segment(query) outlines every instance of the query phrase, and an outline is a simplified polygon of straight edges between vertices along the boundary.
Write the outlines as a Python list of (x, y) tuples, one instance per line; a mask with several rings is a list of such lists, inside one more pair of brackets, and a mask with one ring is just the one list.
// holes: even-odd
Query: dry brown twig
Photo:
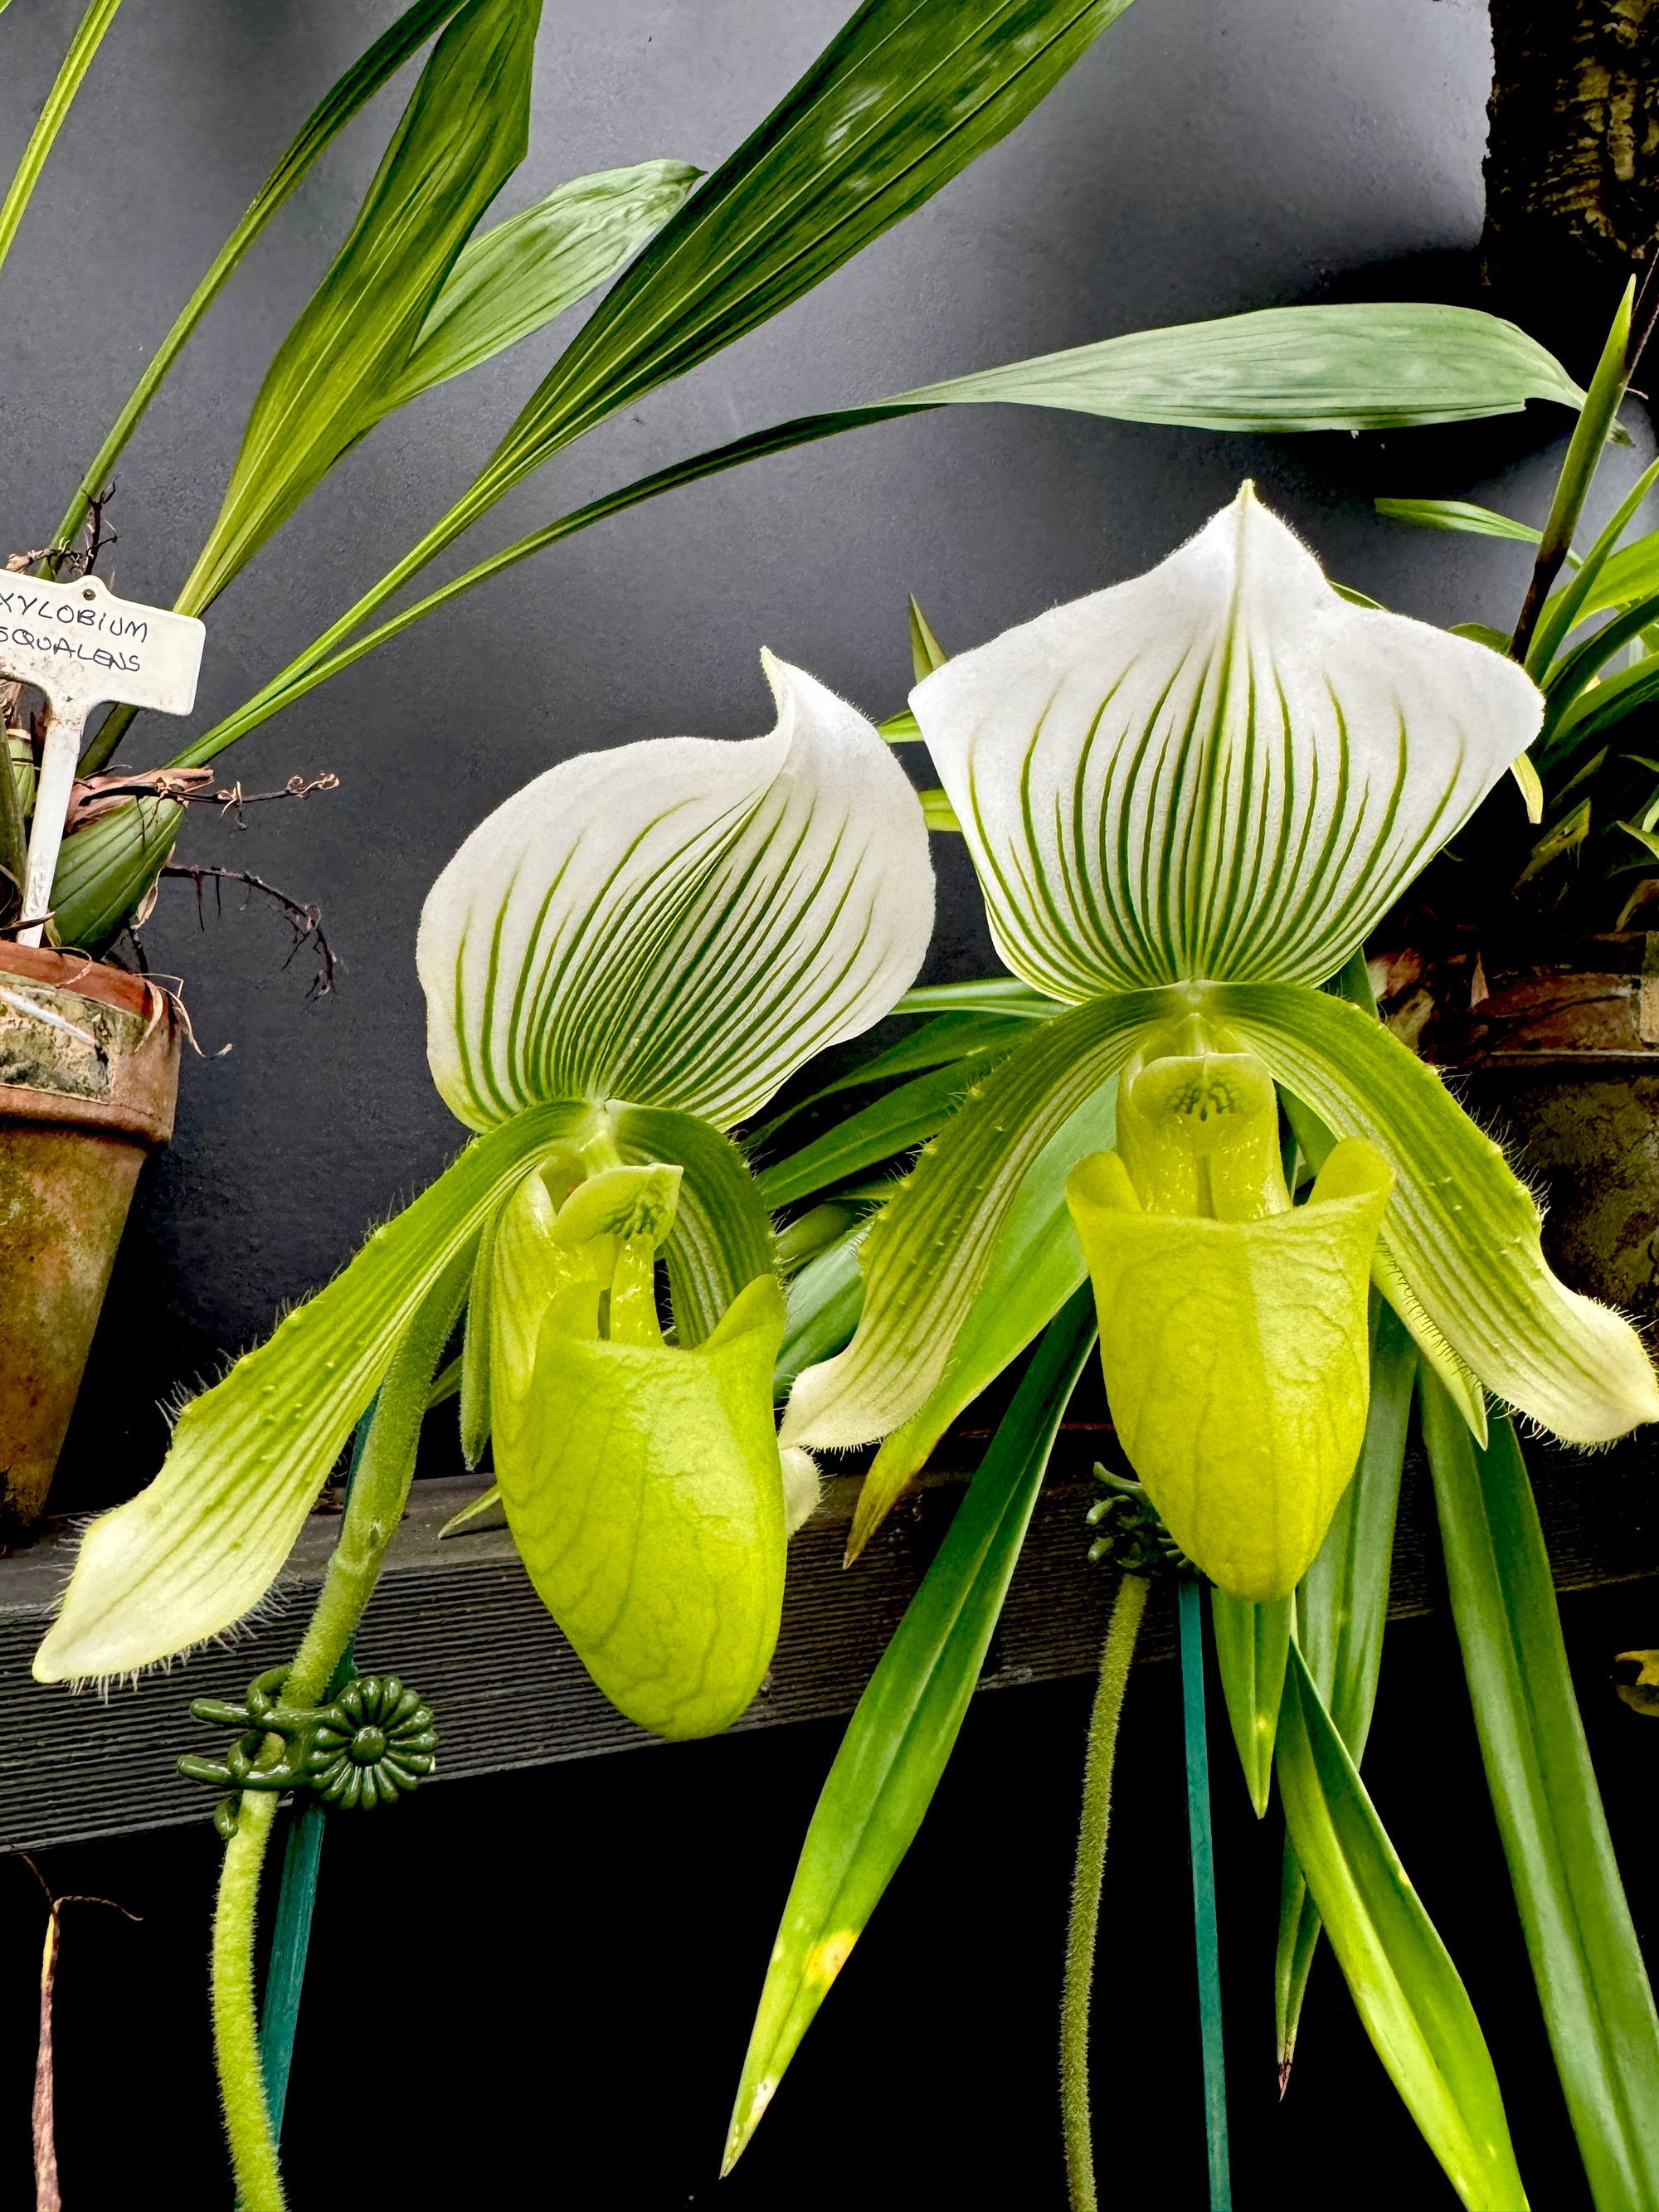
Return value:
[(255, 892), (271, 901), (289, 924), (294, 941), (283, 967), (286, 968), (308, 941), (319, 960), (319, 969), (306, 995), (309, 1000), (330, 994), (339, 963), (321, 928), (321, 909), (314, 904), (303, 904), (251, 872), (209, 866), (171, 864), (161, 870), (161, 877), (191, 880), (196, 887), (199, 921), (204, 928), (204, 884), (213, 881), (218, 910), (222, 913), (222, 885), (228, 882), (242, 884), (251, 896)]
[(18, 1855), (37, 1881), (48, 1905), (48, 1921), (43, 1948), (40, 1989), (40, 2021), (33, 2107), (33, 2131), (37, 2212), (63, 2212), (55, 2144), (55, 2093), (53, 2060), (53, 2008), (63, 1906), (70, 1903), (101, 1905), (138, 1923), (141, 1917), (108, 1898), (76, 1894), (55, 1895), (33, 1860), (25, 1853)]

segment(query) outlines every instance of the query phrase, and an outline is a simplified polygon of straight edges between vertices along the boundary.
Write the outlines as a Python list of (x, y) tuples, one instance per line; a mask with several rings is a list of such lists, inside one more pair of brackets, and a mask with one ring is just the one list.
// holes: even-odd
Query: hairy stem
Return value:
[(1097, 2197), (1092, 2152), (1088, 2070), (1089, 2017), (1102, 1887), (1109, 1834), (1112, 1781), (1119, 1725), (1129, 1669), (1149, 1590), (1146, 1578), (1126, 1573), (1115, 1595), (1102, 1654), (1097, 1686), (1091, 1718), (1066, 1949), (1060, 2033), (1060, 2098), (1070, 2200), (1073, 2212), (1096, 2212)]
[[(470, 1247), (453, 1263), (428, 1296), (398, 1346), (380, 1392), (319, 1601), (284, 1686), (284, 1700), (291, 1705), (313, 1705), (321, 1698), (356, 1630), (404, 1510), (433, 1378), (471, 1278), (472, 1255)], [(212, 1946), (212, 2007), (216, 2058), (225, 2121), (243, 2212), (283, 2212), (284, 2198), (261, 2057), (254, 1972), (254, 1940), (260, 1875), (277, 1808), (273, 1790), (246, 1790), (240, 1798), (237, 1830), (227, 1846), (216, 1904)], [(267, 1761), (281, 1753), (282, 1740), (272, 1735), (264, 1747)]]
[(255, 1920), (261, 1871), (276, 1809), (276, 1793), (248, 1791), (242, 1795), (236, 1832), (228, 1844), (221, 1873), (212, 1936), (211, 2006), (215, 2054), (223, 2113), (238, 2192), (244, 2212), (283, 2212), (285, 2200), (268, 2112), (258, 2051), (254, 1960)]

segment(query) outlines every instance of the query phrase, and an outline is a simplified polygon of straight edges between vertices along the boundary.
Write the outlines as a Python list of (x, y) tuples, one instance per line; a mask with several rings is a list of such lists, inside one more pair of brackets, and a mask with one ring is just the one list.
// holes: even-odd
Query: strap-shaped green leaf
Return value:
[(856, 1061), (834, 1079), (793, 1100), (763, 1125), (744, 1132), (744, 1144), (756, 1148), (766, 1143), (790, 1120), (809, 1108), (846, 1090), (886, 1083), (896, 1078), (1011, 1048), (1026, 1034), (1021, 1018), (993, 1012), (952, 1012), (936, 1015), (910, 1035)]
[(286, 1317), (266, 1343), (238, 1362), (226, 1378), (183, 1409), (161, 1473), (136, 1498), (95, 1520), (86, 1533), (60, 1613), (37, 1654), (33, 1671), (41, 1681), (110, 1677), (153, 1664), (231, 1627), (270, 1590), (356, 1421), (374, 1394), (404, 1330), (445, 1269), (476, 1241), (483, 1224), (516, 1182), (581, 1124), (586, 1108), (552, 1105), (527, 1113), (471, 1146), (406, 1210), (374, 1231), (362, 1252), (325, 1289)]
[(708, 1123), (670, 1109), (628, 1107), (613, 1115), (617, 1141), (624, 1158), (633, 1164), (673, 1163), (684, 1169), (674, 1226), (665, 1248), (678, 1342), (688, 1349), (707, 1340), (738, 1293), (758, 1277), (775, 1275), (777, 1262), (771, 1215), (737, 1146)]
[(81, 481), (76, 496), (58, 527), (54, 544), (70, 544), (86, 518), (89, 500), (100, 493), (149, 402), (207, 310), (265, 225), (298, 185), (328, 145), (428, 39), (456, 13), (464, 0), (416, 0), (329, 89), (284, 153), (167, 333)]
[(856, 1220), (835, 1243), (806, 1264), (789, 1284), (787, 1297), (787, 1325), (774, 1374), (775, 1397), (784, 1399), (801, 1370), (839, 1352), (854, 1334), (863, 1304), (864, 1291), (858, 1250), (868, 1222)]
[(568, 349), (524, 410), (490, 467), (515, 479), (584, 428), (690, 368), (799, 297), (1012, 130), (1127, 5), (1128, 0), (866, 0), (784, 100), (663, 230)]
[(0, 199), (0, 267), (4, 261), (61, 127), (120, 5), (120, 0), (89, 0), (52, 86), (40, 112), (3, 199)]
[(848, 1546), (848, 1560), (856, 1558), (925, 1463), (949, 1426), (1032, 1341), (1085, 1279), (1086, 1270), (1066, 1197), (1066, 1179), (1078, 1159), (1115, 1145), (1117, 1083), (1109, 1079), (1070, 1115), (1029, 1170), (1000, 1232), (989, 1267), (958, 1331), (940, 1380), (918, 1410), (884, 1439), (860, 1487)]
[(1395, 614), (1351, 605), (1328, 586), (1316, 561), (1245, 484), (1234, 503), (1150, 573), (1047, 612), (948, 662), (915, 688), (910, 702), (966, 837), (1001, 959), (1036, 989), (1065, 1000), (1197, 978), (1321, 981), (1340, 967), (1399, 893), (1463, 822), (1537, 732), (1542, 702), (1525, 674), (1480, 647)]
[(438, 40), (348, 238), (275, 357), (257, 397), (218, 518), (177, 603), (181, 611), (202, 612), (380, 414), (383, 394), (394, 388), (470, 234), (527, 151), (529, 98), (540, 0), (470, 0)]
[(1300, 1652), (1291, 1644), (1278, 1734), (1276, 1768), (1290, 1838), (1367, 2033), (1420, 2130), (1468, 2212), (1526, 2212), (1527, 2200), (1516, 2163), (1498, 2085), (1478, 2021), (1456, 1969), (1419, 1899), (1312, 1681)]
[(1330, 995), (1287, 984), (1218, 985), (1207, 1000), (1212, 1017), (1237, 1030), (1283, 1083), (1340, 1135), (1365, 1137), (1389, 1159), (1395, 1178), (1381, 1240), (1434, 1328), (1492, 1391), (1571, 1443), (1602, 1443), (1659, 1415), (1659, 1383), (1638, 1337), (1616, 1314), (1561, 1285), (1542, 1257), (1538, 1210), (1496, 1146), (1468, 1118), (1436, 1074), (1370, 1015)]
[(1578, 408), (1585, 396), (1552, 355), (1514, 325), (1476, 310), (1437, 304), (1382, 302), (1273, 309), (1136, 333), (897, 394), (911, 403), (1010, 402), (1063, 408), (1126, 420), (1261, 433), (1400, 427), (1518, 411), (1533, 398)]
[(939, 1382), (1018, 1192), (1042, 1150), (1071, 1114), (1121, 1068), (1151, 1026), (1183, 1010), (1178, 994), (1139, 991), (1087, 1004), (1035, 1029), (1033, 1036), (999, 1066), (922, 1152), (915, 1169), (877, 1217), (864, 1243), (865, 1305), (858, 1332), (844, 1352), (801, 1375), (792, 1393), (781, 1434), (784, 1443), (826, 1448), (863, 1443), (887, 1434), (921, 1407)]
[(1270, 1791), (1273, 1748), (1291, 1633), (1292, 1599), (1288, 1597), (1260, 1604), (1240, 1598), (1216, 1585), (1210, 1591), (1216, 1654), (1231, 1728), (1249, 1794), (1258, 1820), (1265, 1815)]
[(813, 1814), (771, 1957), (730, 2124), (722, 2171), (729, 2172), (750, 2139), (802, 2038), (917, 1832), (959, 1733), (1009, 1586), (1064, 1410), (1094, 1339), (1091, 1304), (1080, 1291), (1050, 1326), (928, 1571), (861, 1697)]
[(556, 188), (531, 207), (471, 239), (438, 294), (404, 368), (381, 396), (378, 411), (389, 412), (421, 393), (479, 365), (537, 331), (611, 276), (681, 205), (701, 172), (681, 161), (659, 159), (577, 178)]
[[(1352, 1481), (1338, 1506), (1325, 1542), (1297, 1595), (1299, 1644), (1312, 1679), (1357, 1768), (1362, 1762), (1375, 1700), (1387, 1614), (1395, 1518), (1419, 1352), (1404, 1323), (1378, 1296), (1371, 1301), (1370, 1395), (1365, 1436)], [(1319, 1917), (1287, 1843), (1275, 1975), (1275, 2015), (1281, 2090), (1288, 2080), (1308, 1979), (1320, 1932)]]
[(775, 1207), (790, 1204), (902, 1153), (933, 1137), (992, 1065), (988, 1058), (979, 1056), (946, 1063), (899, 1085), (840, 1122), (800, 1150), (762, 1169), (758, 1182), (766, 1203)]
[(814, 1053), (860, 1033), (885, 1015), (920, 969), (932, 931), (933, 904), (926, 828), (908, 781), (865, 718), (802, 672), (762, 655), (778, 705), (778, 726), (768, 737), (733, 743), (693, 738), (653, 739), (562, 762), (512, 796), (465, 840), (434, 884), (423, 908), (416, 959), (428, 1003), (428, 1059), (441, 1093), (462, 1121), (483, 1127), (542, 1099), (581, 1097), (672, 1108), (726, 1128), (753, 1113)]
[(1378, 498), (1372, 502), (1376, 512), (1386, 518), (1436, 530), (1498, 538), (1537, 545), (1541, 533), (1536, 529), (1480, 505), (1456, 500)]
[(1551, 1568), (1520, 1449), (1508, 1420), (1495, 1421), (1487, 1449), (1480, 1451), (1432, 1378), (1424, 1378), (1421, 1405), (1451, 1601), (1492, 1802), (1553, 2051), (1597, 2212), (1644, 2212), (1659, 2201), (1659, 2021), (1606, 1822), (1563, 1642)]

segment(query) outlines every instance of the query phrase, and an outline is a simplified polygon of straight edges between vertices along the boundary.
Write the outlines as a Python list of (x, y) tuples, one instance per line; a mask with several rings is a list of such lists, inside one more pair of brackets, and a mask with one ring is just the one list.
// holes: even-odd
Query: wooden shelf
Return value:
[[(191, 1697), (239, 1697), (252, 1677), (290, 1654), (338, 1524), (323, 1513), (308, 1521), (267, 1618), (239, 1639), (103, 1697), (33, 1684), (28, 1665), (69, 1566), (73, 1536), (50, 1526), (33, 1547), (0, 1561), (0, 1850), (31, 1849), (207, 1818), (212, 1793), (177, 1776), (173, 1763), (183, 1752), (220, 1753), (222, 1735), (188, 1717)], [(438, 1544), (437, 1530), (480, 1486), (474, 1479), (420, 1482), (358, 1640), (361, 1667), (402, 1674), (435, 1708), (442, 1736), (439, 1781), (648, 1747), (654, 1741), (617, 1715), (595, 1689), (530, 1587), (504, 1528), (482, 1526)], [(839, 1480), (792, 1546), (782, 1635), (771, 1674), (738, 1728), (750, 1729), (850, 1711), (946, 1528), (964, 1477), (938, 1473), (896, 1513), (851, 1571), (841, 1565), (858, 1479)], [(1088, 1469), (1105, 1440), (1085, 1423), (1064, 1431), (980, 1686), (988, 1692), (1090, 1672), (1095, 1665), (1113, 1577), (1087, 1564), (1084, 1511), (1098, 1492)], [(1653, 1445), (1638, 1442), (1590, 1457), (1534, 1444), (1528, 1450), (1559, 1589), (1659, 1576), (1659, 1519)], [(1393, 1613), (1422, 1614), (1437, 1603), (1437, 1548), (1425, 1470), (1409, 1462), (1395, 1561)], [(1143, 1657), (1154, 1660), (1173, 1650), (1173, 1607), (1157, 1593), (1143, 1638)]]

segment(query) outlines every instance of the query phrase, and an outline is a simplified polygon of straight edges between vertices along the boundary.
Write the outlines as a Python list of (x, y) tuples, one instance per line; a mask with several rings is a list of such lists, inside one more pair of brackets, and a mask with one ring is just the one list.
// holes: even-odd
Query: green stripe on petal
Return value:
[(438, 879), (423, 910), (416, 959), (428, 1003), (429, 1062), (440, 1091), (462, 1121), (483, 1128), (542, 1100), (574, 1097), (672, 1108), (726, 1128), (757, 1109), (807, 1058), (873, 1025), (915, 977), (932, 933), (933, 883), (925, 819), (907, 778), (866, 720), (803, 672), (762, 655), (780, 710), (772, 735), (737, 744), (690, 738), (653, 739), (568, 761), (519, 791), (474, 831)]
[(845, 1352), (805, 1371), (793, 1386), (781, 1435), (783, 1443), (821, 1449), (858, 1444), (884, 1436), (918, 1410), (938, 1383), (1022, 1186), (1042, 1151), (1068, 1116), (1127, 1062), (1150, 1028), (1186, 1010), (1187, 994), (1133, 991), (1081, 1006), (1043, 1025), (975, 1088), (872, 1223), (862, 1247), (866, 1296), (858, 1330)]
[(625, 1160), (639, 1165), (667, 1161), (684, 1169), (674, 1225), (664, 1248), (678, 1345), (689, 1349), (708, 1339), (739, 1293), (756, 1279), (776, 1273), (777, 1260), (772, 1220), (756, 1182), (735, 1144), (709, 1125), (670, 1109), (629, 1108), (615, 1115), (616, 1139)]
[(1542, 702), (1528, 677), (1483, 647), (1396, 615), (1349, 605), (1327, 582), (1312, 556), (1245, 485), (1235, 503), (1152, 573), (1048, 613), (950, 661), (914, 689), (910, 701), (979, 872), (994, 943), (1007, 966), (1038, 990), (1074, 1002), (1102, 992), (1198, 979), (1320, 981), (1338, 970), (1377, 917), (1464, 821), (1537, 732)]
[(582, 1122), (585, 1108), (545, 1107), (476, 1142), (406, 1210), (378, 1231), (333, 1283), (287, 1317), (267, 1343), (240, 1361), (224, 1380), (184, 1408), (161, 1474), (137, 1498), (95, 1520), (86, 1533), (60, 1613), (34, 1659), (35, 1679), (44, 1681), (115, 1676), (166, 1659), (232, 1626), (270, 1590), (356, 1420), (376, 1391), (400, 1337), (446, 1268), (471, 1245), (512, 1187)]
[(1337, 1135), (1365, 1137), (1388, 1158), (1396, 1176), (1380, 1240), (1437, 1333), (1493, 1393), (1571, 1443), (1599, 1444), (1659, 1416), (1659, 1382), (1637, 1334), (1617, 1314), (1562, 1285), (1542, 1257), (1538, 1209), (1496, 1145), (1468, 1118), (1436, 1074), (1369, 1015), (1333, 996), (1290, 985), (1217, 986), (1206, 998), (1210, 1015), (1236, 1031)]

